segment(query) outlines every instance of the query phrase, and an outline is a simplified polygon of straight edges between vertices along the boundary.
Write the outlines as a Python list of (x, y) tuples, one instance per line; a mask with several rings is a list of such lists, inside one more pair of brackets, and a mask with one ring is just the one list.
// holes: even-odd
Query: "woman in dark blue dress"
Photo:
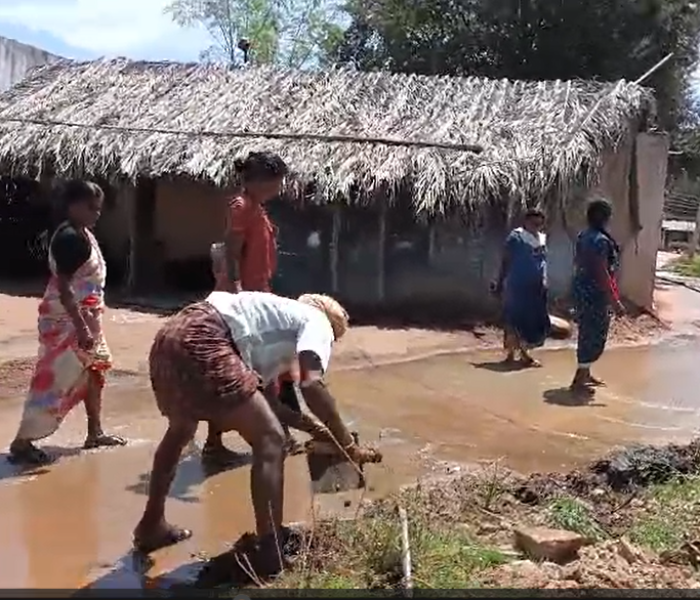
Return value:
[(577, 238), (575, 250), (575, 270), (572, 289), (578, 325), (577, 358), (578, 365), (571, 387), (576, 390), (584, 390), (604, 383), (591, 375), (591, 365), (599, 359), (604, 352), (609, 332), (612, 310), (620, 315), (624, 312), (616, 282), (616, 273), (619, 266), (620, 248), (607, 229), (612, 213), (612, 206), (608, 201), (599, 199), (591, 202), (587, 209), (588, 226)]
[(547, 305), (547, 284), (545, 236), (542, 232), (545, 224), (545, 215), (541, 210), (531, 209), (526, 213), (523, 225), (511, 231), (506, 240), (504, 254), (500, 272), (494, 287), (503, 300), (504, 336), (504, 346), (507, 353), (506, 362), (516, 362), (516, 353), (520, 353), (520, 362), (526, 366), (539, 366), (538, 362), (529, 354), (529, 350), (543, 345), (550, 330), (550, 322)]

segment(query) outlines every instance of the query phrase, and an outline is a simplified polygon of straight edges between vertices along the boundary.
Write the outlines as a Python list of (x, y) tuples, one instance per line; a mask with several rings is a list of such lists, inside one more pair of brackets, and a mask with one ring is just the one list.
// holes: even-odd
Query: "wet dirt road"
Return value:
[[(503, 463), (519, 470), (555, 470), (582, 463), (616, 445), (635, 441), (660, 442), (691, 437), (700, 420), (700, 404), (696, 393), (700, 380), (696, 359), (700, 342), (687, 340), (643, 348), (610, 350), (601, 363), (597, 374), (610, 383), (588, 403), (575, 402), (566, 391), (574, 364), (572, 351), (543, 352), (544, 368), (502, 373), (496, 353), (445, 356), (361, 371), (336, 371), (331, 383), (346, 415), (354, 422), (364, 441), (376, 441), (385, 453), (385, 465), (367, 467), (368, 495), (379, 495), (425, 475), (440, 475), (456, 470), (458, 464), (502, 459)], [(3, 587), (78, 588), (94, 581), (96, 587), (137, 587), (140, 583), (126, 560), (122, 569), (119, 560), (128, 555), (132, 528), (140, 516), (153, 449), (165, 427), (143, 382), (126, 378), (114, 382), (105, 399), (106, 427), (133, 440), (127, 448), (81, 453), (72, 450), (82, 442), (84, 419), (79, 408), (48, 443), (62, 458), (43, 472), (19, 476), (5, 460), (0, 460), (0, 583)], [(200, 468), (197, 449), (192, 447), (182, 464), (168, 506), (169, 518), (196, 531), (193, 540), (156, 554), (151, 576), (168, 572), (194, 559), (199, 553), (216, 554), (253, 525), (248, 499), (248, 466), (206, 477)], [(361, 499), (359, 494), (312, 497), (304, 458), (289, 459), (286, 471), (286, 520), (297, 521), (332, 512), (353, 513)], [(0, 404), (0, 437), (11, 440), (21, 409), (21, 397)], [(242, 450), (245, 446), (235, 435), (228, 435), (227, 444)]]

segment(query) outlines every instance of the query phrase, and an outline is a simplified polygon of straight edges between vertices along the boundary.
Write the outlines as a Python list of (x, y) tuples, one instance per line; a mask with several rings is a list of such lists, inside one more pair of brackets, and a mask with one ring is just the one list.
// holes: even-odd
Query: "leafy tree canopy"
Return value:
[(394, 71), (430, 74), (475, 75), (496, 78), (541, 80), (568, 79), (635, 80), (669, 53), (674, 53), (673, 59), (643, 83), (656, 89), (661, 125), (672, 130), (693, 116), (693, 106), (689, 92), (692, 74), (697, 62), (700, 33), (700, 10), (695, 2), (687, 0), (349, 0), (346, 10), (350, 17), (350, 24), (339, 43), (333, 47), (327, 58), (330, 62), (343, 63), (351, 62), (363, 70), (382, 68)]

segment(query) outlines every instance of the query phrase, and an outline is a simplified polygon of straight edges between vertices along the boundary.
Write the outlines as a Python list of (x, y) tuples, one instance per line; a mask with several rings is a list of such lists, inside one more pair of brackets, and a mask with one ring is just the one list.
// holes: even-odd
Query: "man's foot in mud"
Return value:
[(32, 466), (39, 466), (51, 463), (55, 459), (29, 441), (21, 440), (14, 440), (10, 446), (9, 450), (8, 461), (13, 464)]
[(215, 444), (205, 443), (201, 456), (203, 462), (209, 466), (221, 467), (239, 464), (246, 460), (248, 455), (231, 450), (222, 444)]
[(192, 531), (169, 524), (164, 520), (154, 528), (147, 528), (139, 524), (134, 532), (133, 537), (133, 545), (136, 550), (144, 554), (149, 554), (157, 550), (177, 544), (192, 537)]
[(83, 448), (87, 450), (92, 449), (107, 447), (126, 446), (128, 441), (120, 436), (101, 433), (87, 435)]

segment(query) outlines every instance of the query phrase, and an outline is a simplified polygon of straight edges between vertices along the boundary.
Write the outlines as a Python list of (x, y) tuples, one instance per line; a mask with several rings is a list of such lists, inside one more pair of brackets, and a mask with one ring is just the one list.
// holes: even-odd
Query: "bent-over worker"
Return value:
[[(134, 545), (145, 553), (189, 538), (192, 532), (168, 524), (164, 516), (165, 502), (183, 449), (193, 439), (199, 421), (208, 421), (223, 431), (236, 430), (250, 444), (253, 454), (251, 493), (261, 554), (279, 564), (283, 501), (283, 465), (285, 453), (285, 437), (281, 423), (308, 433), (315, 439), (338, 444), (355, 463), (378, 462), (382, 457), (375, 450), (358, 446), (340, 417), (323, 377), (328, 368), (334, 341), (340, 339), (348, 328), (348, 315), (341, 305), (328, 295), (306, 294), (295, 300), (263, 292), (214, 292), (206, 300), (189, 306), (170, 319), (156, 335), (149, 357), (152, 388), (160, 411), (168, 420), (168, 428), (155, 453), (147, 503), (143, 516), (134, 533)], [(294, 361), (298, 361), (302, 394), (310, 410), (323, 424), (282, 404), (274, 394), (266, 398), (261, 391)]]

